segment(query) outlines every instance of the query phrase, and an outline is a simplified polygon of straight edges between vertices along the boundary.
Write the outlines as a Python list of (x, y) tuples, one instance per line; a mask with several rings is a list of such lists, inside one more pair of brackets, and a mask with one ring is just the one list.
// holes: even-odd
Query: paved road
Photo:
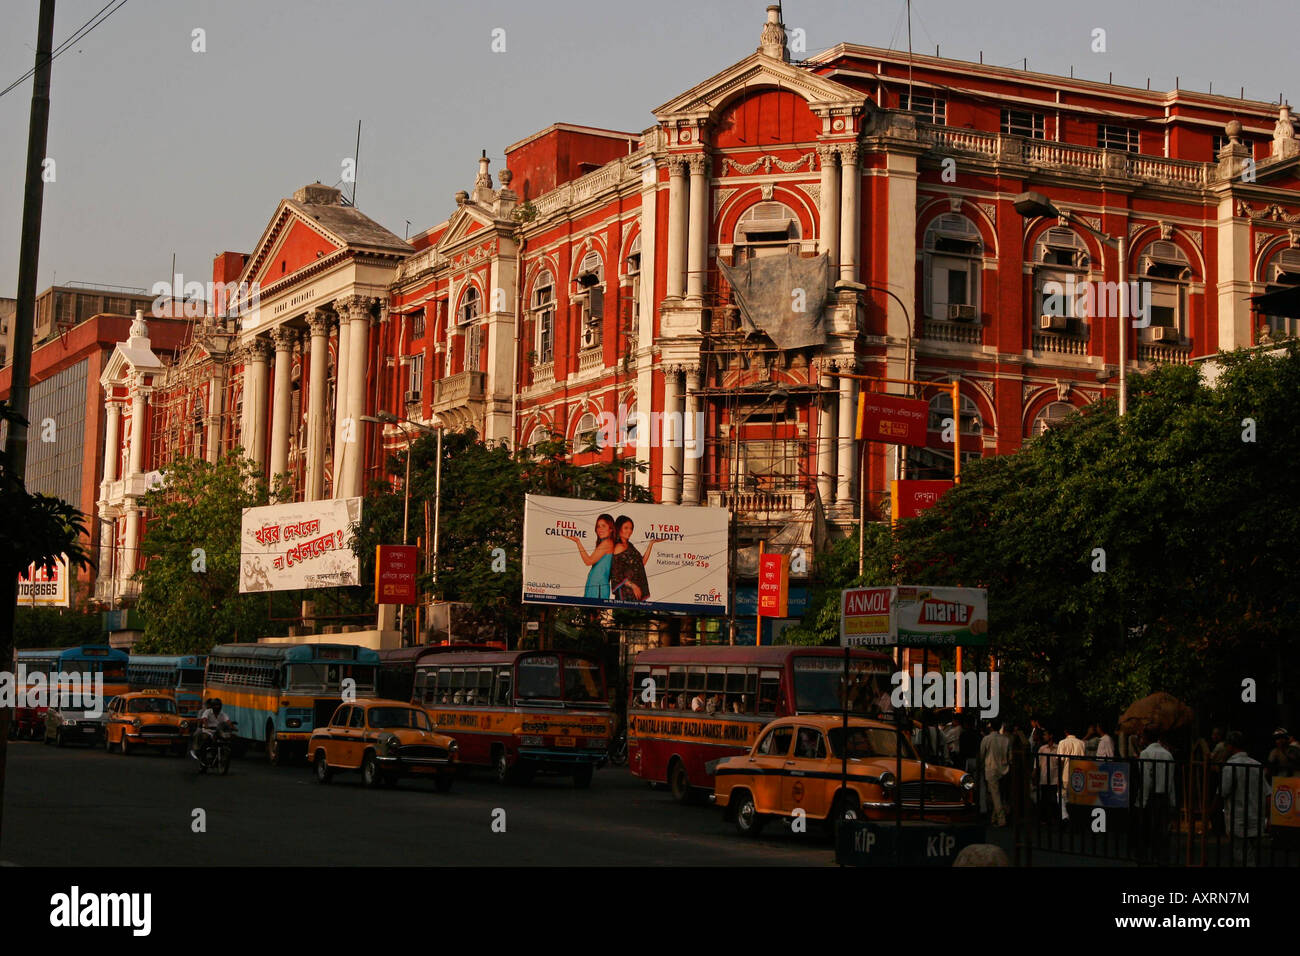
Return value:
[[(145, 753), (124, 758), (97, 750), (60, 749), (11, 740), (5, 802), (5, 833), (0, 860), (20, 865), (436, 865), (833, 866), (833, 847), (817, 833), (797, 834), (776, 822), (757, 841), (741, 838), (713, 807), (679, 807), (666, 791), (652, 789), (623, 769), (598, 770), (590, 791), (575, 790), (568, 778), (538, 777), (527, 787), (503, 787), (482, 770), (458, 779), (451, 793), (438, 794), (431, 782), (404, 780), (396, 790), (366, 790), (356, 775), (339, 775), (322, 787), (305, 765), (271, 768), (256, 750), (233, 762), (228, 777), (197, 776), (189, 759)], [(191, 831), (192, 812), (198, 807), (206, 811), (206, 833)], [(505, 810), (505, 833), (492, 832), (494, 810)]]

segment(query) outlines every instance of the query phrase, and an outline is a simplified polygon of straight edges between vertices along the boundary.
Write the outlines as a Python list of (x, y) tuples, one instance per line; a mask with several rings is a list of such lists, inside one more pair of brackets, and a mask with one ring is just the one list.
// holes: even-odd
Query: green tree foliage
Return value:
[(104, 643), (100, 615), (53, 608), (16, 608), (14, 628), (14, 647), (19, 648), (34, 648), (67, 647), (85, 644)]
[[(444, 433), (439, 558), (436, 587), (431, 571), (420, 573), (418, 586), (443, 600), (469, 604), (481, 633), (514, 642), (522, 624), (522, 540), (525, 494), (537, 494), (587, 499), (649, 501), (649, 494), (629, 481), (633, 464), (624, 460), (576, 466), (564, 441), (557, 440), (511, 453), (505, 445), (480, 441), (475, 433)], [(402, 541), (403, 494), (378, 481), (367, 498), (353, 546), (363, 562), (363, 580), (372, 580), (375, 545)], [(425, 507), (433, 515), (436, 483), (436, 437), (423, 436), (411, 444), (411, 493), (408, 541), (424, 536)], [(568, 641), (584, 646), (593, 640), (589, 613), (557, 609), (556, 645)], [(401, 481), (406, 462), (400, 453), (389, 462), (390, 473)]]
[(266, 595), (239, 593), (240, 537), (242, 509), (269, 504), (273, 491), (256, 464), (233, 453), (212, 464), (200, 459), (180, 459), (167, 467), (164, 486), (147, 493), (141, 501), (148, 515), (141, 548), (147, 564), (136, 576), (142, 586), (137, 608), (145, 616), (145, 633), (137, 648), (145, 653), (205, 653), (216, 643), (254, 640), (283, 628), (268, 620)]
[[(1253, 677), (1262, 687), (1284, 683), (1283, 666), (1293, 684), (1300, 602), (1293, 578), (1300, 559), (1300, 418), (1294, 408), (1300, 389), (1300, 354), (1293, 343), (1280, 357), (1225, 354), (1216, 387), (1205, 385), (1192, 367), (1168, 366), (1131, 380), (1129, 414), (1121, 421), (1111, 400), (1088, 407), (1012, 455), (983, 459), (964, 469), (962, 483), (926, 513), (868, 541), (868, 583), (945, 584), (989, 589), (990, 631), (998, 657), (1005, 707), (1013, 713), (1031, 712), (1075, 719), (1116, 716), (1129, 703), (1158, 689), (1177, 695), (1202, 712), (1223, 714), (1240, 701), (1242, 678)], [(850, 584), (856, 571), (836, 549), (817, 564), (828, 592)], [(804, 626), (822, 641), (836, 637), (838, 613), (823, 604)]]

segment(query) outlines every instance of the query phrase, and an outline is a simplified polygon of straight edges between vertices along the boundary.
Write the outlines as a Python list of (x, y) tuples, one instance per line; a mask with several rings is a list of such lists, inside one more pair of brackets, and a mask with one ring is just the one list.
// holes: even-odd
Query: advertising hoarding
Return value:
[(891, 517), (894, 522), (907, 518), (917, 517), (936, 503), (940, 497), (955, 485), (952, 480), (896, 480), (891, 482)]
[(627, 608), (697, 614), (723, 614), (727, 609), (727, 583), (728, 511), (718, 508), (593, 501), (526, 495), (523, 553), (523, 602), (528, 603)]
[(760, 559), (758, 592), (759, 596), (758, 615), (779, 618), (789, 617), (788, 602), (788, 555), (776, 553), (764, 553)]
[(360, 583), (359, 559), (350, 546), (351, 526), (360, 522), (362, 497), (288, 503), (244, 509), (241, 526), (240, 593), (354, 586)]
[(17, 607), (69, 607), (69, 568), (65, 554), (57, 560), (54, 566), (47, 570), (34, 563), (27, 568), (26, 572), (19, 575)]
[(417, 568), (418, 558), (417, 547), (412, 545), (377, 545), (376, 552), (375, 604), (412, 605), (417, 603)]
[(903, 645), (908, 647), (965, 646), (988, 645), (988, 622), (987, 593), (986, 589), (897, 585), (887, 587), (845, 589), (841, 597), (841, 645), (858, 647)]
[(1124, 761), (1101, 761), (1070, 758), (1068, 762), (1067, 799), (1070, 804), (1126, 809), (1129, 805), (1132, 779), (1128, 763)]
[(859, 397), (856, 438), (862, 440), (924, 447), (927, 443), (927, 428), (929, 417), (929, 405), (926, 401), (863, 391)]

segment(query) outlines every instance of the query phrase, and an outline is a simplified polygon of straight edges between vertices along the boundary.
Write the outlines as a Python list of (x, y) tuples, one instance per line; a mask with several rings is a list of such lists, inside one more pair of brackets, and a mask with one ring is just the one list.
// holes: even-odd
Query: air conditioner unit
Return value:
[(954, 321), (974, 321), (976, 318), (976, 308), (972, 305), (949, 304), (947, 308), (947, 319)]
[(1151, 328), (1152, 340), (1156, 342), (1178, 342), (1181, 337), (1178, 329), (1167, 326), (1155, 326)]
[(417, 391), (407, 391), (405, 394), (405, 403), (409, 405), (419, 403), (421, 400), (421, 392)]
[(1039, 317), (1038, 326), (1041, 331), (1064, 331), (1068, 326), (1068, 317), (1061, 315), (1054, 315), (1044, 314)]

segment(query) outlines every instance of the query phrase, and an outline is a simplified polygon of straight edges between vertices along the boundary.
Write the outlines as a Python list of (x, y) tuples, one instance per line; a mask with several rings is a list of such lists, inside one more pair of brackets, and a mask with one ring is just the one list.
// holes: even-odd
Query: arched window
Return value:
[(583, 350), (601, 346), (604, 315), (604, 275), (603, 264), (597, 251), (591, 250), (584, 257), (579, 266), (575, 281), (579, 290), (574, 296), (574, 300), (579, 303), (581, 314), (581, 340)]
[(750, 259), (798, 252), (800, 247), (801, 230), (798, 217), (790, 207), (775, 201), (765, 201), (752, 206), (741, 215), (735, 230), (733, 264), (738, 265)]
[(476, 286), (468, 284), (462, 296), (458, 316), (458, 325), (467, 325), (475, 321), (481, 313), (481, 300), (479, 292)]
[(1078, 334), (1084, 332), (1087, 317), (1084, 310), (1086, 277), (1090, 264), (1087, 248), (1081, 236), (1068, 227), (1054, 227), (1047, 230), (1035, 244), (1032, 261), (1034, 284), (1034, 327), (1036, 331)]
[[(906, 460), (908, 478), (918, 480), (950, 480), (953, 475), (952, 442), (944, 440), (948, 425), (947, 420), (952, 418), (952, 404), (950, 395), (944, 391), (931, 399), (928, 423), (928, 447), (909, 447)], [(977, 407), (972, 399), (962, 394), (960, 398), (959, 436), (978, 436), (982, 434), (982, 420)], [(962, 463), (981, 457), (981, 451), (962, 449)]]
[[(1300, 248), (1283, 248), (1278, 250), (1271, 256), (1264, 275), (1267, 292), (1275, 292), (1300, 285)], [(1264, 319), (1269, 329), (1270, 335), (1275, 338), (1300, 335), (1300, 319), (1293, 317), (1265, 315)]]
[(639, 430), (637, 418), (637, 407), (634, 401), (627, 407), (626, 414), (626, 418), (625, 433), (622, 437), (624, 446), (631, 449), (635, 449), (637, 445)]
[(574, 451), (579, 452), (595, 450), (598, 436), (598, 426), (596, 416), (588, 411), (580, 417), (575, 430)]
[(464, 348), (463, 371), (481, 371), (482, 337), (482, 324), (477, 321), (481, 310), (481, 298), (477, 287), (468, 283), (463, 294), (457, 316), (458, 324), (463, 334)]
[(1076, 411), (1075, 407), (1069, 402), (1052, 402), (1037, 413), (1033, 421), (1030, 431), (1031, 436), (1039, 436), (1049, 429), (1057, 426)]
[(983, 246), (978, 230), (972, 222), (963, 215), (950, 214), (938, 217), (927, 229), (923, 239), (925, 314), (932, 319), (958, 321), (978, 321), (980, 313), (980, 281)]
[(527, 443), (530, 449), (535, 449), (540, 445), (551, 440), (552, 435), (550, 429), (544, 425), (538, 425), (533, 430)]
[(1146, 247), (1138, 261), (1139, 300), (1130, 305), (1130, 313), (1141, 316), (1138, 310), (1146, 308), (1149, 324), (1144, 334), (1151, 341), (1179, 342), (1189, 332), (1188, 297), (1192, 273), (1186, 254), (1172, 241), (1158, 240)]
[(536, 336), (536, 362), (543, 364), (552, 362), (554, 357), (555, 292), (553, 275), (544, 269), (534, 282), (531, 306), (535, 316)]

